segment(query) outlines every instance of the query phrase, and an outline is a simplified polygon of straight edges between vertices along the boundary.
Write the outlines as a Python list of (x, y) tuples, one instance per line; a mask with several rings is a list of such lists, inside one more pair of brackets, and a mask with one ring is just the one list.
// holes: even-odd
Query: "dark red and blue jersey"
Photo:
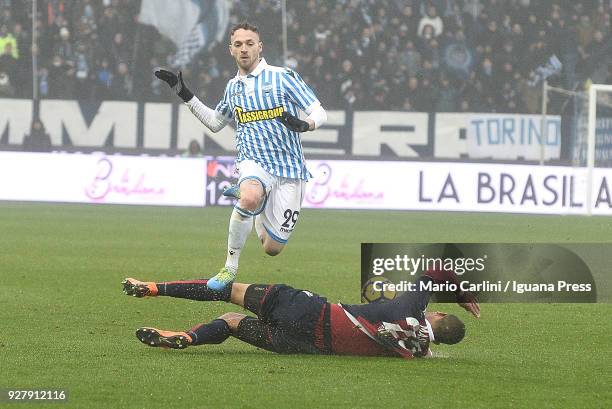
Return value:
[(292, 288), (285, 285), (259, 285), (264, 290), (255, 300), (258, 307), (250, 310), (257, 312), (259, 319), (269, 326), (270, 350), (282, 353), (315, 353), (372, 356), (399, 356), (407, 358), (430, 356), (429, 343), (435, 339), (430, 325), (425, 318), (425, 311), (432, 293), (424, 289), (430, 287), (420, 284), (430, 282), (456, 281), (455, 273), (444, 271), (429, 271), (417, 281), (416, 291), (407, 292), (393, 300), (375, 303), (346, 305), (328, 303), (326, 299), (310, 292)]
[[(351, 305), (331, 304), (330, 316), (332, 352), (339, 354), (380, 356), (402, 356), (406, 358), (412, 358), (414, 354), (399, 348), (392, 348), (379, 342), (376, 336), (377, 329), (386, 324), (391, 324), (396, 327), (399, 332), (411, 330), (411, 317), (420, 323), (417, 335), (422, 353), (416, 356), (428, 355), (429, 351), (429, 343), (433, 336), (431, 329), (425, 318), (424, 313), (427, 307), (431, 294), (427, 291), (416, 291), (405, 293), (393, 300), (366, 304), (357, 304)], [(419, 281), (433, 280), (427, 276), (422, 276)], [(416, 288), (422, 288), (418, 283)]]

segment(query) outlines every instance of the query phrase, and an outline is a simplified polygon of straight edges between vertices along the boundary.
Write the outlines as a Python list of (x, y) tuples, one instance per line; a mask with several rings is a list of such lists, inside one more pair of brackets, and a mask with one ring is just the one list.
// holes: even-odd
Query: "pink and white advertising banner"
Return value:
[(94, 154), (30, 153), (0, 152), (0, 200), (64, 202), (188, 206), (205, 206), (206, 169), (206, 160), (198, 158), (181, 158), (149, 157)]
[[(313, 161), (307, 162), (314, 177), (307, 185), (303, 207), (349, 209), (386, 209), (497, 212), (546, 214), (587, 214), (587, 170), (583, 168), (523, 165), (427, 162)], [(595, 168), (593, 172), (592, 195), (593, 214), (612, 215), (612, 169)]]
[[(307, 185), (302, 207), (332, 209), (385, 209), (435, 211), (461, 211), (548, 214), (588, 214), (587, 169), (574, 167), (440, 162), (310, 160), (308, 166), (314, 176)], [(190, 206), (231, 205), (232, 201), (221, 197), (221, 189), (235, 182), (230, 163), (200, 158), (121, 156), (108, 156), (101, 154), (24, 153), (0, 152), (0, 200)], [(591, 189), (592, 215), (612, 215), (612, 168), (594, 168)], [(221, 165), (227, 171), (222, 175), (216, 171), (211, 173), (212, 168), (219, 170)]]

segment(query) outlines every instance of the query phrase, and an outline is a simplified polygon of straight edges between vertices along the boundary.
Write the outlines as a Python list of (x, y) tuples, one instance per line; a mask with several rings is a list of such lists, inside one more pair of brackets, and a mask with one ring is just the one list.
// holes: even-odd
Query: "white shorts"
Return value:
[(271, 238), (280, 243), (285, 244), (293, 231), (298, 220), (305, 191), (306, 185), (306, 180), (286, 178), (273, 175), (269, 173), (253, 160), (244, 160), (236, 165), (239, 172), (239, 184), (245, 180), (252, 179), (258, 180), (263, 185), (266, 196), (264, 203), (264, 207), (260, 214), (255, 217), (260, 217), (264, 227)]

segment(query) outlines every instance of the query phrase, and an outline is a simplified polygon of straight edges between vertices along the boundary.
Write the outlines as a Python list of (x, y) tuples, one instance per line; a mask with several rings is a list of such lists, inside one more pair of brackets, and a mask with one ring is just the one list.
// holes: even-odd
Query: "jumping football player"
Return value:
[[(223, 194), (239, 199), (230, 217), (226, 263), (218, 274), (208, 281), (208, 286), (214, 290), (222, 290), (234, 281), (237, 273), (240, 254), (254, 224), (259, 238), (266, 253), (273, 256), (281, 252), (294, 229), (299, 217), (306, 182), (310, 175), (306, 167), (299, 133), (313, 130), (321, 126), (327, 119), (326, 113), (311, 88), (307, 86), (298, 74), (290, 69), (268, 65), (261, 55), (263, 47), (257, 27), (242, 22), (231, 29), (229, 51), (236, 61), (238, 72), (235, 77), (229, 80), (222, 98), (215, 109), (208, 108), (184, 85), (181, 72), (177, 75), (167, 70), (157, 69), (155, 75), (170, 85), (188, 106), (192, 113), (213, 132), (218, 132), (231, 121), (235, 122), (236, 128), (238, 183)], [(309, 115), (303, 120), (298, 118), (299, 109)]]
[[(373, 356), (400, 356), (406, 358), (431, 356), (430, 343), (456, 344), (464, 338), (465, 330), (463, 322), (455, 316), (439, 312), (425, 312), (431, 295), (429, 291), (407, 292), (393, 300), (367, 304), (348, 305), (327, 303), (326, 299), (308, 291), (298, 290), (282, 284), (275, 285), (234, 283), (220, 292), (209, 290), (206, 280), (180, 281), (159, 283), (139, 281), (129, 277), (122, 282), (125, 294), (137, 297), (166, 296), (203, 301), (225, 301), (241, 306), (258, 317), (233, 312), (227, 313), (208, 323), (202, 323), (184, 332), (166, 331), (148, 327), (139, 328), (135, 333), (139, 340), (148, 346), (181, 349), (191, 346), (222, 343), (230, 336), (260, 348), (279, 353), (334, 354)], [(437, 284), (448, 282), (457, 283), (457, 276), (451, 271), (429, 271), (417, 281), (417, 288), (431, 280)], [(476, 317), (480, 317), (480, 307), (475, 297), (471, 293), (461, 292), (457, 294), (457, 303)]]

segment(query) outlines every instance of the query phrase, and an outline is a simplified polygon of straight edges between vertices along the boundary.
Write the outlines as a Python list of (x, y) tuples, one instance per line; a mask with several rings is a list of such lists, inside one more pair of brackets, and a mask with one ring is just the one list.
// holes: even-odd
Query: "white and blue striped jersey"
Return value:
[(297, 73), (287, 68), (268, 65), (263, 58), (253, 72), (245, 76), (237, 75), (228, 82), (222, 99), (215, 109), (229, 120), (234, 120), (236, 125), (237, 162), (247, 159), (253, 160), (271, 174), (281, 177), (308, 180), (309, 173), (306, 167), (299, 133), (291, 131), (278, 120), (284, 110), (298, 117), (298, 109), (310, 114), (320, 103), (311, 88), (307, 86)]

